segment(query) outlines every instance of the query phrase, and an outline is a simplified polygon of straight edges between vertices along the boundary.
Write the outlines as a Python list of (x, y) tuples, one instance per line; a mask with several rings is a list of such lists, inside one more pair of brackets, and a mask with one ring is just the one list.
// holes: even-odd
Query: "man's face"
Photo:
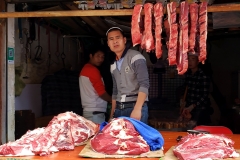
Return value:
[(199, 62), (198, 57), (193, 55), (189, 55), (188, 58), (188, 68), (190, 69), (194, 69), (198, 67)]
[(121, 53), (124, 51), (126, 42), (126, 38), (124, 37), (123, 36), (119, 30), (113, 30), (115, 31), (110, 31), (107, 36), (107, 42), (109, 47), (111, 51), (115, 52), (116, 54)]
[(90, 60), (91, 64), (96, 65), (94, 66), (99, 66), (103, 63), (104, 59), (104, 53), (101, 51), (97, 51), (94, 55), (90, 54)]

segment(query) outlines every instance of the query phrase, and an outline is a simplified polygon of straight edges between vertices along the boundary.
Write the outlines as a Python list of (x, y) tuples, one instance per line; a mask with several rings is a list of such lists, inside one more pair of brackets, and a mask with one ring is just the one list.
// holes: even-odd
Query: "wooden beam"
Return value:
[[(131, 16), (133, 10), (131, 9), (122, 9), (118, 10), (80, 10), (60, 11), (45, 11), (25, 12), (0, 12), (0, 18), (10, 18), (29, 17), (67, 17), (86, 16)], [(222, 4), (220, 5), (216, 5), (208, 6), (208, 12), (223, 12), (240, 11), (240, 4)], [(165, 14), (166, 12), (166, 7), (165, 9)], [(179, 12), (179, 7), (177, 11)]]
[(216, 5), (208, 6), (208, 12), (229, 12), (236, 11), (240, 11), (240, 4), (218, 4), (220, 5)]

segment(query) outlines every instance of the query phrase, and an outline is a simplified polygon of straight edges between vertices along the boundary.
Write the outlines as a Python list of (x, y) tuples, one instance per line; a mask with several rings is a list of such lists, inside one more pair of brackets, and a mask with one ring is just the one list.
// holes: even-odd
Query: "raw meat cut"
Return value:
[(199, 28), (199, 37), (200, 35), (199, 44), (199, 61), (203, 63), (204, 65), (204, 61), (206, 60), (207, 51), (206, 47), (207, 39), (207, 22), (208, 24), (207, 19), (207, 2), (202, 2), (199, 6), (199, 18), (198, 22)]
[(176, 22), (176, 7), (177, 3), (176, 2), (172, 2), (167, 4), (168, 20), (169, 25), (170, 29), (170, 32), (168, 44), (168, 55), (169, 65), (173, 65), (177, 64), (176, 59), (177, 48), (178, 34), (178, 24)]
[(153, 8), (153, 4), (149, 3), (145, 3), (147, 4), (144, 4), (144, 14), (145, 12), (144, 21), (144, 30), (142, 39), (141, 46), (142, 49), (146, 49), (146, 52), (151, 52), (149, 51), (154, 50), (155, 46), (154, 48), (154, 40), (152, 32), (152, 16)]
[(154, 6), (154, 10), (155, 26), (155, 48), (156, 56), (158, 59), (161, 58), (162, 54), (162, 44), (161, 40), (162, 36), (161, 38), (162, 30), (162, 25), (163, 11), (163, 7), (162, 3), (156, 3)]
[(149, 145), (146, 142), (139, 134), (135, 129), (131, 122), (125, 119), (121, 118), (115, 118), (108, 124), (103, 128), (103, 130), (93, 137), (90, 142), (92, 149), (96, 151), (97, 152), (111, 155), (114, 154), (137, 155), (140, 155), (141, 153), (145, 153), (150, 151)]
[(141, 44), (142, 39), (142, 35), (140, 27), (140, 23), (141, 17), (142, 5), (140, 4), (138, 4), (134, 6), (133, 14), (132, 16), (131, 29), (131, 33), (133, 46), (135, 46), (139, 44)]
[[(83, 117), (76, 114), (72, 112), (67, 112), (65, 113), (59, 114), (56, 118), (51, 121), (50, 123), (57, 123), (62, 120), (66, 120), (71, 121), (71, 131), (74, 142), (74, 145), (77, 146), (84, 144), (87, 140), (97, 132), (99, 128), (98, 128), (99, 126), (92, 122), (93, 121), (88, 120)], [(49, 123), (48, 127), (50, 125)]]
[(181, 7), (180, 16), (181, 14), (180, 18), (181, 16), (180, 20), (181, 19), (180, 29), (182, 32), (182, 50), (183, 54), (187, 54), (188, 50), (188, 19), (189, 7), (187, 2), (181, 2), (180, 7)]
[(178, 62), (177, 66), (178, 74), (181, 75), (182, 75), (187, 71), (188, 67), (188, 55), (186, 54), (182, 54), (182, 52), (178, 51), (177, 54), (177, 62)]
[(195, 53), (195, 48), (194, 50), (196, 43), (196, 35), (197, 31), (198, 17), (198, 9), (199, 7), (197, 3), (192, 3), (189, 5), (190, 21), (190, 26), (189, 41), (189, 52), (194, 53)]
[(180, 160), (194, 160), (207, 158), (210, 159), (220, 159), (234, 157), (239, 157), (239, 155), (235, 150), (233, 147), (234, 142), (230, 139), (226, 137), (220, 135), (206, 134), (200, 134), (196, 135), (194, 134), (190, 134), (186, 136), (182, 138), (182, 139), (173, 150), (174, 155)]
[(32, 151), (32, 145), (31, 145), (34, 141), (36, 139), (44, 132), (44, 128), (38, 128), (36, 129), (31, 131), (27, 131), (27, 133), (23, 135), (20, 139), (16, 140), (17, 141), (7, 143), (0, 146), (0, 155), (9, 156), (32, 156), (35, 154)]
[(54, 152), (57, 152), (61, 150), (73, 150), (75, 146), (82, 144), (85, 142), (98, 131), (98, 125), (72, 112), (65, 112), (67, 113), (62, 113), (55, 117), (51, 120), (46, 128), (38, 128), (32, 131), (29, 131), (19, 139), (13, 142), (9, 142), (5, 144), (0, 146), (0, 155), (7, 156), (23, 156), (38, 155), (42, 156), (50, 154)]
[(181, 75), (182, 75), (187, 71), (188, 67), (188, 58), (187, 54), (188, 50), (188, 3), (186, 2), (181, 2), (180, 7), (180, 14), (179, 21), (180, 27), (179, 25), (180, 30), (179, 35), (178, 49), (177, 56), (177, 66), (178, 74)]

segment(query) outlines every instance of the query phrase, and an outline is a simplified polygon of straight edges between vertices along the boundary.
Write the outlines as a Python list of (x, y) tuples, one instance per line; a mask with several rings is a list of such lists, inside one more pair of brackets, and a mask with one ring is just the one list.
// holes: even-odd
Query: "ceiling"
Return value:
[[(107, 17), (93, 16), (89, 17), (61, 17), (45, 18), (41, 18), (41, 20), (45, 25), (51, 24), (51, 28), (60, 29), (63, 34), (72, 35), (92, 36), (97, 37), (101, 37), (101, 38), (105, 37), (105, 33), (109, 27), (114, 26), (118, 26), (122, 28), (125, 32), (127, 37), (130, 37), (131, 21), (131, 16), (117, 16)], [(73, 2), (75, 1), (65, 0), (25, 0), (5, 0), (9, 3), (15, 3), (16, 11), (51, 11), (72, 10), (80, 10), (77, 4)], [(216, 36), (224, 34), (225, 35), (231, 35), (240, 34), (240, 28), (234, 28), (218, 29), (212, 30), (212, 20), (210, 12), (208, 21), (209, 31), (209, 36), (213, 35)], [(240, 3), (240, 0), (212, 0), (213, 4), (232, 3)], [(36, 21), (38, 21), (39, 18), (36, 18)]]

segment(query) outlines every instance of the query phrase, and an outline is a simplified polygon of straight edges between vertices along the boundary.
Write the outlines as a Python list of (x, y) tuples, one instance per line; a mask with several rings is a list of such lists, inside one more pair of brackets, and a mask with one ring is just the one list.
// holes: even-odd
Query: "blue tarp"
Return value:
[[(159, 131), (144, 123), (138, 120), (131, 118), (122, 116), (118, 118), (123, 118), (129, 121), (133, 124), (135, 128), (147, 143), (150, 147), (150, 150), (153, 151), (161, 149), (164, 144), (164, 140), (162, 136)], [(103, 122), (100, 126), (100, 130), (101, 130), (105, 127), (104, 126), (108, 124), (107, 122)]]

